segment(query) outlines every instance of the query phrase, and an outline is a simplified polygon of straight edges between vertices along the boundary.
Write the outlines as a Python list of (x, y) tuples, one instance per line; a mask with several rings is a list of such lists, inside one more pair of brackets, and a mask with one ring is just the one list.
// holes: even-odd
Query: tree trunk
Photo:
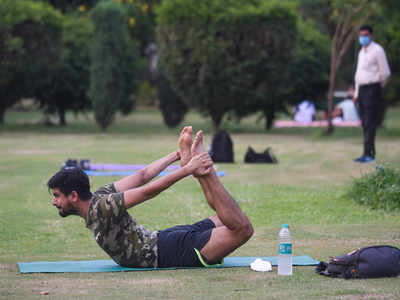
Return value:
[(337, 54), (339, 50), (338, 48), (337, 50), (338, 44), (337, 44), (339, 37), (339, 32), (343, 24), (339, 23), (336, 26), (336, 28), (335, 33), (332, 40), (331, 51), (330, 71), (329, 86), (327, 97), (328, 99), (327, 116), (328, 120), (328, 125), (326, 129), (325, 130), (324, 134), (329, 135), (333, 133), (334, 129), (332, 122), (333, 102), (333, 96), (335, 85), (337, 58)]
[(66, 126), (66, 124), (65, 109), (63, 108), (58, 108), (59, 120), (59, 125), (62, 126)]
[(223, 118), (223, 114), (219, 113), (215, 113), (211, 112), (212, 126), (212, 130), (214, 134), (218, 131)]
[(274, 113), (274, 109), (272, 108), (268, 109), (270, 110), (264, 111), (264, 115), (266, 119), (266, 130), (270, 130), (272, 128), (275, 115)]
[(4, 117), (6, 109), (1, 107), (0, 108), (0, 125), (3, 125), (4, 123)]
[(334, 127), (332, 121), (333, 104), (335, 80), (336, 76), (336, 71), (334, 67), (334, 63), (335, 59), (333, 57), (331, 64), (330, 79), (329, 83), (328, 98), (328, 115), (327, 113), (328, 121), (328, 125), (325, 131), (325, 134), (329, 135), (333, 133), (334, 129)]

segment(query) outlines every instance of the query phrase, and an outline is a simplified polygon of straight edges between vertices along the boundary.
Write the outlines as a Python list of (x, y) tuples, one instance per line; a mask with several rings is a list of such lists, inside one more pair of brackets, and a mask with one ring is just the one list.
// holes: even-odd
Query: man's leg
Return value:
[[(210, 218), (216, 226), (212, 231), (210, 239), (200, 251), (203, 256), (210, 262), (215, 262), (219, 261), (237, 248), (245, 243), (253, 234), (253, 228), (247, 216), (242, 211), (237, 204), (223, 186), (212, 167), (210, 172), (203, 176), (197, 176), (198, 179), (209, 205), (215, 210), (217, 215)], [(202, 133), (200, 130), (196, 136), (191, 149), (191, 154), (196, 155), (205, 151), (202, 142)]]
[(374, 154), (374, 145), (375, 133), (376, 129), (374, 127), (374, 115), (376, 112), (370, 107), (365, 109), (364, 118), (365, 118), (364, 133), (364, 155), (373, 156)]
[(364, 140), (364, 155), (375, 157), (375, 140), (376, 132), (379, 120), (380, 109), (381, 101), (381, 88), (379, 84), (361, 87), (360, 94), (360, 109), (362, 106), (362, 120)]

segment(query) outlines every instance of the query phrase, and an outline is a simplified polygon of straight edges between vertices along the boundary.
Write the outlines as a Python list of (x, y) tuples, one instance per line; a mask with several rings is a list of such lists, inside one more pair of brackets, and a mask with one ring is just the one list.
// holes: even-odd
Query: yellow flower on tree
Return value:
[(80, 12), (84, 12), (86, 9), (85, 5), (80, 5), (78, 8), (78, 9)]
[(143, 4), (141, 7), (142, 12), (146, 13), (147, 12), (149, 7), (148, 4)]
[(134, 27), (136, 22), (135, 18), (131, 17), (129, 19), (129, 25), (130, 27)]

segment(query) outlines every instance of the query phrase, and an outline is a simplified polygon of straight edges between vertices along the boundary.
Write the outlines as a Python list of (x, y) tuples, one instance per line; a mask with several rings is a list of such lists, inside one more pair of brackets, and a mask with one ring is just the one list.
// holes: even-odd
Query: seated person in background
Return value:
[(360, 120), (357, 109), (356, 108), (352, 99), (354, 94), (354, 89), (351, 85), (347, 91), (347, 98), (337, 104), (332, 114), (333, 122), (351, 122), (358, 121)]
[(308, 123), (312, 122), (315, 118), (316, 108), (315, 110), (315, 105), (311, 102), (307, 100), (304, 100), (299, 104), (295, 107), (295, 111), (294, 120), (297, 122), (303, 122)]

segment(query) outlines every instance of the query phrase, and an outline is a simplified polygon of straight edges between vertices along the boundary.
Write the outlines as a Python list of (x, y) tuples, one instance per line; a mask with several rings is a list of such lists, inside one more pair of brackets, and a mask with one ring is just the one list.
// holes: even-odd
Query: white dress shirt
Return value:
[(385, 52), (383, 48), (378, 44), (372, 41), (368, 46), (363, 46), (360, 51), (358, 56), (357, 69), (355, 75), (355, 97), (358, 98), (359, 88), (360, 86), (370, 84), (376, 83), (380, 83), (382, 87), (385, 85), (391, 73), (387, 60)]

